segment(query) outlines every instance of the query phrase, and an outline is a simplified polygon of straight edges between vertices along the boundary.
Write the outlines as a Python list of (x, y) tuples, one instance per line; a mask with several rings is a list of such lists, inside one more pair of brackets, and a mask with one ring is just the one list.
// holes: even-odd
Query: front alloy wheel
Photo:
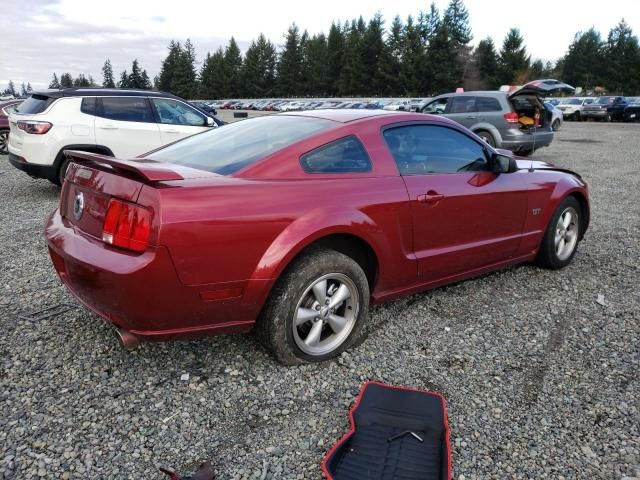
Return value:
[(550, 221), (542, 241), (540, 249), (536, 260), (539, 265), (547, 268), (556, 269), (562, 268), (569, 264), (577, 250), (581, 235), (582, 210), (576, 198), (569, 196), (558, 207), (554, 213)]

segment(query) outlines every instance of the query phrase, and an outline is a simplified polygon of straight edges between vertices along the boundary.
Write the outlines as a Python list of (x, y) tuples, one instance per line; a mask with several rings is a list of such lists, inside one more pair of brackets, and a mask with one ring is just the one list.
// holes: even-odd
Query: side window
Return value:
[(81, 112), (90, 115), (95, 115), (96, 111), (96, 97), (87, 97), (82, 99), (81, 108)]
[(498, 111), (498, 112), (502, 110), (498, 99), (491, 97), (477, 97), (476, 102), (476, 107), (478, 112), (487, 112)]
[(348, 173), (367, 172), (371, 170), (371, 163), (367, 153), (359, 140), (352, 136), (349, 136), (335, 141), (327, 145), (318, 148), (300, 157), (300, 161), (303, 168), (307, 173)]
[(447, 113), (455, 114), (453, 113), (470, 113), (476, 111), (476, 98), (471, 96), (459, 96), (457, 97), (453, 97), (449, 103), (450, 107)]
[(383, 134), (386, 142), (396, 162), (401, 175), (448, 174), (488, 170), (488, 164), (483, 146), (462, 133), (450, 128), (431, 125), (411, 125), (392, 128), (385, 130)]
[(445, 109), (446, 109), (449, 98), (445, 97), (434, 101), (430, 103), (424, 108), (423, 113), (432, 114), (440, 114), (444, 113)]
[(118, 121), (155, 123), (146, 97), (101, 97), (101, 107), (98, 111), (98, 116)]
[(172, 99), (152, 98), (151, 100), (155, 108), (161, 123), (166, 124), (193, 126), (202, 126), (206, 125), (206, 117), (202, 114), (191, 107), (181, 102)]

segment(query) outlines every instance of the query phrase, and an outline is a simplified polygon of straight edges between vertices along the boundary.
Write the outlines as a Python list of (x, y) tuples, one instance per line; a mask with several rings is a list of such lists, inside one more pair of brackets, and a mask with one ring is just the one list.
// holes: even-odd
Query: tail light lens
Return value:
[(22, 130), (29, 134), (33, 134), (40, 135), (45, 134), (52, 128), (52, 124), (48, 122), (38, 121), (17, 121), (17, 128)]
[(121, 248), (136, 252), (142, 252), (146, 250), (151, 228), (151, 212), (143, 207), (111, 198), (109, 203), (103, 226), (102, 239), (105, 243)]
[(512, 124), (517, 124), (518, 122), (518, 114), (515, 112), (509, 112), (504, 114), (504, 117), (507, 123)]

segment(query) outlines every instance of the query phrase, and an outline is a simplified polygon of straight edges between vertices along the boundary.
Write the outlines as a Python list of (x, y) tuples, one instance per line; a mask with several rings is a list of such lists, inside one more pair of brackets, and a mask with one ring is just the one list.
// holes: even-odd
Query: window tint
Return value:
[(466, 113), (475, 112), (476, 104), (476, 98), (469, 96), (461, 96), (457, 97), (453, 97), (450, 102), (450, 109), (448, 113)]
[(300, 161), (305, 171), (309, 173), (344, 173), (367, 172), (371, 170), (371, 165), (370, 160), (363, 146), (355, 137), (351, 136), (330, 143), (302, 156)]
[(151, 159), (190, 167), (224, 175), (229, 175), (277, 151), (314, 134), (331, 128), (337, 124), (329, 120), (307, 117), (281, 116), (265, 116), (233, 123), (192, 136), (168, 146), (149, 155)]
[(498, 99), (491, 97), (477, 97), (476, 102), (476, 107), (478, 112), (482, 112), (501, 111), (501, 107)]
[(155, 123), (146, 97), (102, 97), (101, 102), (101, 107), (99, 116), (110, 119), (120, 121)]
[(443, 127), (427, 125), (411, 125), (384, 130), (384, 138), (398, 166), (401, 175), (410, 175), (452, 173), (489, 170), (484, 150), (481, 145), (467, 136), (453, 129)]
[(181, 102), (175, 100), (169, 99), (153, 98), (152, 101), (160, 119), (160, 123), (167, 124), (194, 126), (205, 126), (205, 116), (191, 107)]
[(44, 112), (48, 107), (52, 103), (57, 99), (42, 95), (33, 94), (22, 103), (19, 105), (17, 112), (24, 114), (36, 114)]
[(81, 112), (90, 115), (95, 115), (96, 97), (88, 97), (82, 99), (81, 110)]
[(446, 97), (434, 101), (429, 104), (424, 108), (423, 113), (434, 114), (439, 114), (444, 113), (449, 99), (450, 98)]

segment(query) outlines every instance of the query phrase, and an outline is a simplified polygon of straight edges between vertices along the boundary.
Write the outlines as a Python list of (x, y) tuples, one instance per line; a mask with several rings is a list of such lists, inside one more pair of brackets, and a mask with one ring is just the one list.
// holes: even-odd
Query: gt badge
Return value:
[(532, 214), (535, 215), (539, 215), (541, 213), (542, 209), (540, 208), (536, 208), (532, 209)]

